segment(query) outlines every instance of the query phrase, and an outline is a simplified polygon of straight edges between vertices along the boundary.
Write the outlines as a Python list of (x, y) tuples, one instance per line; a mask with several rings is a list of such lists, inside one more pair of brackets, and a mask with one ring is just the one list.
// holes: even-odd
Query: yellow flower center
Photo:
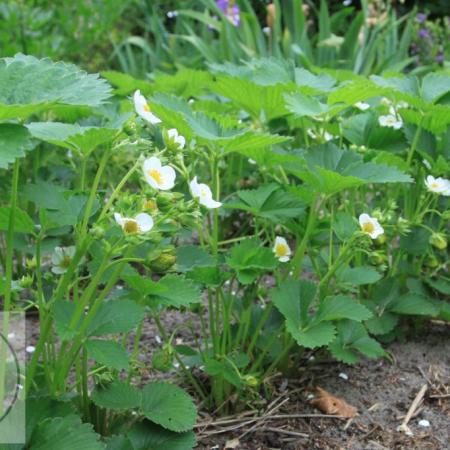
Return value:
[(139, 228), (138, 223), (134, 220), (130, 220), (126, 221), (123, 227), (124, 232), (127, 234), (134, 234), (139, 232)]
[(200, 192), (200, 196), (202, 197), (206, 197), (207, 195), (207, 190), (205, 189), (201, 189)]
[(143, 108), (145, 112), (150, 112), (151, 110), (149, 105), (147, 104), (149, 103), (145, 103), (143, 107)]
[(147, 200), (144, 204), (144, 209), (151, 210), (157, 210), (157, 204), (155, 200)]
[(70, 265), (71, 261), (71, 257), (67, 255), (64, 255), (63, 258), (60, 263), (59, 266), (63, 268), (68, 268)]
[(281, 243), (279, 244), (277, 244), (276, 247), (275, 252), (278, 257), (284, 257), (288, 255), (288, 250), (287, 246)]
[(438, 182), (433, 182), (430, 187), (433, 189), (438, 189), (440, 186)]
[(363, 224), (362, 229), (364, 232), (369, 233), (369, 234), (374, 232), (375, 228), (374, 224), (371, 222), (367, 222)]
[(163, 182), (163, 178), (160, 172), (156, 169), (151, 169), (148, 171), (148, 175), (152, 178), (153, 178), (155, 182), (159, 185), (161, 185)]

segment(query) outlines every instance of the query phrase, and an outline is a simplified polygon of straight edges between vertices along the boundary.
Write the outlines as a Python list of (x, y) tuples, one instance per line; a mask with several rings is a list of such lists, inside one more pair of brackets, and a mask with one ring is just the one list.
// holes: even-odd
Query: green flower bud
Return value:
[(91, 234), (97, 239), (101, 239), (103, 238), (105, 234), (105, 230), (100, 226), (94, 226), (90, 231)]
[(439, 250), (443, 250), (447, 248), (447, 241), (446, 236), (442, 233), (434, 233), (430, 236), (429, 241), (429, 243)]
[(166, 272), (173, 267), (177, 260), (177, 258), (174, 254), (168, 253), (161, 253), (157, 258), (152, 261), (150, 261), (148, 265), (153, 272), (159, 273)]
[(26, 263), (25, 264), (27, 269), (32, 270), (34, 270), (37, 266), (37, 262), (36, 257), (31, 257), (33, 258), (26, 259)]
[(259, 385), (259, 380), (254, 376), (250, 375), (246, 375), (242, 377), (242, 379), (246, 385), (251, 387), (255, 387)]
[(23, 275), (19, 281), (19, 286), (24, 289), (29, 288), (32, 286), (33, 282), (33, 276), (31, 275)]
[(425, 261), (426, 266), (432, 269), (434, 269), (439, 266), (439, 262), (437, 258), (433, 255), (431, 255), (427, 257)]
[(173, 366), (173, 352), (171, 346), (164, 346), (163, 348), (158, 350), (153, 354), (152, 359), (152, 365), (155, 369), (163, 372), (167, 372), (171, 370)]

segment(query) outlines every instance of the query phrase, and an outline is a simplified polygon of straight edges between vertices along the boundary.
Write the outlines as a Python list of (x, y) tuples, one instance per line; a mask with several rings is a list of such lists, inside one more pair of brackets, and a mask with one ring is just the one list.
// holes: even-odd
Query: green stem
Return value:
[[(2, 332), (4, 336), (8, 336), (9, 324), (9, 315), (11, 307), (12, 284), (13, 270), (14, 240), (14, 233), (15, 219), (17, 204), (20, 164), (20, 160), (16, 158), (14, 165), (13, 172), (9, 218), (7, 237), (6, 270), (5, 277), (5, 284), (3, 306), (3, 323)], [(6, 343), (2, 341), (0, 345), (0, 415), (3, 411), (4, 407), (5, 383), (5, 375), (7, 350)]]
[[(301, 272), (304, 257), (307, 245), (309, 241), (310, 236), (314, 228), (317, 212), (320, 206), (320, 198), (316, 195), (311, 204), (307, 222), (305, 232), (301, 241), (292, 260), (291, 266), (293, 270), (293, 277), (298, 278)], [(289, 271), (285, 272), (288, 273)]]

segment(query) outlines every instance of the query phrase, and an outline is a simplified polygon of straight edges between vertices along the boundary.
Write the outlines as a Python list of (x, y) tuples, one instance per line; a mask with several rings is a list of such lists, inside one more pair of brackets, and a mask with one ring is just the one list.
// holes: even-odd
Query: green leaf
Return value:
[(63, 300), (59, 300), (53, 304), (52, 310), (53, 316), (55, 323), (56, 331), (58, 335), (62, 341), (68, 341), (72, 339), (77, 335), (78, 331), (81, 322), (81, 318), (77, 325), (71, 329), (70, 325), (73, 317), (75, 313), (76, 307), (75, 303), (73, 302)]
[(345, 189), (371, 183), (404, 182), (411, 182), (412, 178), (394, 167), (372, 163), (365, 163), (360, 155), (351, 151), (342, 150), (332, 143), (327, 143), (302, 152), (296, 163), (291, 160), (283, 164), (286, 170), (310, 184), (313, 189), (319, 192), (331, 194), (336, 193)]
[(214, 259), (212, 256), (199, 246), (189, 245), (184, 245), (186, 246), (181, 246), (176, 249), (176, 261), (177, 269), (181, 272), (185, 272), (190, 270), (196, 267), (201, 267), (210, 266), (214, 264)]
[(43, 141), (75, 151), (81, 154), (88, 155), (97, 147), (111, 142), (118, 133), (118, 129), (108, 128), (104, 128), (85, 126), (81, 126), (77, 124), (70, 124), (55, 122), (34, 122), (27, 125), (27, 127), (32, 136)]
[(46, 419), (58, 417), (62, 417), (74, 414), (76, 410), (73, 404), (68, 402), (65, 402), (53, 399), (48, 396), (40, 396), (32, 397), (28, 396), (26, 400), (26, 432), (27, 440), (29, 440), (35, 427), (40, 423)]
[(271, 249), (264, 247), (261, 241), (257, 238), (243, 240), (232, 248), (226, 261), (229, 266), (236, 271), (239, 281), (244, 284), (251, 284), (261, 274), (273, 270), (276, 266), (276, 260)]
[(284, 105), (283, 94), (289, 90), (289, 87), (282, 84), (261, 86), (254, 83), (249, 80), (225, 76), (219, 76), (216, 83), (212, 84), (212, 90), (217, 93), (232, 100), (238, 106), (258, 120), (263, 113), (267, 120), (271, 120), (275, 118), (285, 116), (288, 112)]
[(68, 189), (56, 184), (40, 180), (36, 184), (32, 183), (27, 183), (23, 188), (23, 194), (26, 199), (34, 203), (37, 207), (54, 210), (63, 209), (64, 203), (66, 203), (66, 199), (64, 193), (68, 192)]
[(367, 266), (360, 266), (362, 267), (348, 268), (344, 269), (339, 275), (340, 281), (351, 284), (359, 286), (360, 285), (372, 284), (377, 282), (382, 278), (382, 274), (376, 271), (373, 267)]
[(139, 408), (141, 404), (141, 395), (140, 391), (124, 381), (117, 380), (105, 386), (97, 386), (92, 393), (91, 398), (96, 405), (107, 409), (118, 411), (127, 411)]
[(371, 334), (378, 335), (383, 335), (388, 333), (392, 331), (398, 323), (399, 317), (397, 314), (391, 313), (388, 311), (383, 311), (381, 315), (375, 315), (364, 323)]
[(359, 323), (352, 321), (346, 320), (338, 323), (337, 328), (337, 334), (336, 338), (329, 346), (329, 348), (334, 357), (340, 361), (350, 364), (358, 362), (360, 353), (371, 358), (379, 357), (385, 355), (385, 352), (378, 342), (374, 339), (370, 338), (364, 326)]
[(200, 302), (200, 293), (198, 287), (191, 281), (179, 275), (169, 274), (160, 279), (157, 283), (157, 285), (160, 290), (154, 297), (161, 303), (166, 306), (171, 306), (177, 308)]
[[(16, 207), (15, 211), (14, 220), (14, 232), (20, 233), (33, 234), (35, 229), (35, 225), (33, 221), (26, 212), (17, 207)], [(7, 231), (9, 227), (11, 208), (3, 205), (0, 209), (0, 230)]]
[(52, 418), (45, 420), (38, 425), (33, 433), (31, 441), (30, 450), (102, 450), (106, 447), (100, 441), (100, 436), (95, 433), (91, 424), (86, 423), (82, 423), (80, 418), (75, 415), (69, 415), (63, 418)]
[(300, 93), (296, 93), (291, 95), (285, 95), (286, 106), (289, 111), (293, 113), (296, 117), (313, 116), (319, 116), (326, 113), (330, 112), (330, 107), (326, 104), (322, 103), (315, 98)]
[(435, 73), (431, 72), (424, 77), (422, 81), (422, 85), (421, 94), (423, 99), (428, 102), (433, 103), (437, 102), (446, 94), (450, 91), (450, 78), (447, 74), (441, 73)]
[(426, 298), (419, 295), (413, 294), (406, 294), (399, 297), (392, 302), (389, 307), (390, 311), (400, 314), (409, 315), (426, 315), (435, 316), (438, 312), (438, 311), (434, 304)]
[(81, 106), (94, 107), (103, 104), (110, 95), (110, 86), (96, 75), (89, 75), (74, 65), (61, 62), (55, 63), (48, 59), (38, 59), (32, 56), (18, 54), (14, 57), (0, 59), (0, 120), (13, 119), (25, 119), (30, 115), (49, 110), (61, 105), (70, 106)]
[(36, 144), (32, 139), (30, 134), (24, 126), (16, 124), (3, 123), (5, 124), (0, 124), (0, 168), (6, 168), (18, 158), (22, 158), (26, 156), (26, 152), (30, 151), (34, 148)]
[(184, 390), (177, 386), (168, 383), (154, 382), (146, 385), (142, 391), (142, 400), (141, 409), (144, 415), (152, 421), (172, 431), (181, 432), (190, 430), (194, 425), (196, 421), (196, 408), (190, 397)]
[(269, 220), (275, 223), (282, 223), (291, 218), (295, 218), (301, 216), (305, 208), (305, 204), (292, 193), (281, 190), (276, 184), (269, 184), (254, 190), (239, 191), (237, 194), (243, 202), (231, 202), (224, 205), (228, 208), (241, 209), (250, 212), (255, 215)]
[(152, 90), (151, 85), (148, 81), (137, 79), (128, 74), (115, 71), (103, 71), (100, 75), (107, 80), (115, 87), (114, 92), (116, 95), (120, 95), (125, 96), (131, 94), (133, 94), (136, 90), (140, 90), (142, 95), (150, 94)]
[(335, 216), (332, 225), (333, 230), (341, 241), (345, 241), (349, 239), (354, 233), (358, 228), (356, 221), (354, 217), (348, 213), (344, 212), (338, 212)]
[(324, 321), (328, 321), (344, 319), (350, 319), (358, 322), (369, 319), (372, 315), (369, 309), (362, 305), (352, 298), (342, 295), (335, 296), (326, 298), (321, 304), (319, 308), (316, 320)]
[(308, 322), (308, 311), (316, 295), (316, 285), (310, 281), (302, 280), (287, 280), (278, 287), (272, 290), (270, 295), (273, 302), (276, 307), (285, 318), (291, 320), (298, 327), (305, 326)]
[(174, 433), (148, 421), (145, 421), (134, 425), (127, 435), (132, 444), (132, 448), (120, 449), (121, 450), (191, 450), (195, 445), (196, 440), (194, 433), (190, 432), (178, 433)]
[(297, 328), (293, 322), (289, 318), (286, 322), (286, 327), (298, 344), (307, 348), (314, 348), (326, 345), (332, 341), (335, 335), (335, 326), (328, 322), (321, 322), (308, 326), (303, 329)]
[(133, 301), (129, 300), (110, 300), (101, 305), (97, 313), (88, 326), (88, 334), (91, 336), (99, 336), (120, 333), (125, 333), (133, 330), (144, 318), (144, 308), (140, 306)]
[(94, 360), (98, 363), (112, 369), (121, 370), (128, 369), (129, 365), (128, 354), (125, 348), (120, 344), (114, 341), (108, 340), (88, 340), (84, 345), (88, 353), (88, 357)]

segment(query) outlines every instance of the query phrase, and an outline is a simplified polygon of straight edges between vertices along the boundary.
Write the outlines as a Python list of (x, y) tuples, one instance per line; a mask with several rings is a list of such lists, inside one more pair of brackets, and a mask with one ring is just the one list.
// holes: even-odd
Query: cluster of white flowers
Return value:
[[(173, 167), (167, 165), (163, 165), (160, 159), (156, 156), (152, 156), (143, 162), (143, 173), (146, 180), (152, 188), (164, 191), (170, 190), (174, 187), (176, 179), (176, 173)], [(149, 232), (153, 228), (154, 222), (150, 215), (146, 213), (140, 213), (135, 218), (125, 217), (116, 212), (114, 215), (116, 221), (127, 234), (136, 234)], [(189, 183), (192, 196), (202, 205), (210, 209), (218, 208), (223, 204), (213, 199), (212, 191), (206, 184), (198, 183), (196, 176)], [(161, 123), (161, 121), (156, 115), (151, 112), (151, 108), (143, 95), (142, 95), (139, 90), (135, 92), (133, 99), (136, 113), (145, 120), (154, 125)], [(174, 128), (167, 130), (167, 138), (180, 149), (184, 149), (186, 142), (184, 136), (179, 135), (178, 130)]]

